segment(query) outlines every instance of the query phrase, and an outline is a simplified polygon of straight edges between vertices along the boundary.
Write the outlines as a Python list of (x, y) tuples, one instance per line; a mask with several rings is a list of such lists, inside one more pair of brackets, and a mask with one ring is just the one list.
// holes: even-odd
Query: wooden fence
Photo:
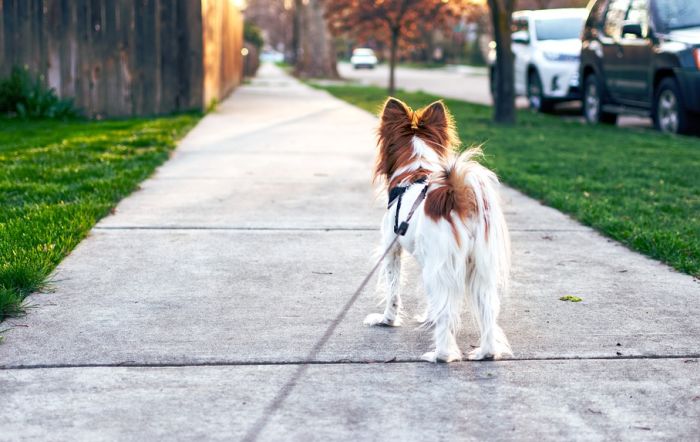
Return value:
[(242, 74), (242, 15), (230, 0), (0, 0), (0, 77), (6, 76), (13, 66), (25, 66), (32, 72), (43, 76), (48, 86), (55, 88), (60, 96), (74, 98), (77, 106), (87, 115), (93, 117), (151, 115), (206, 107), (212, 99), (221, 99), (240, 83)]

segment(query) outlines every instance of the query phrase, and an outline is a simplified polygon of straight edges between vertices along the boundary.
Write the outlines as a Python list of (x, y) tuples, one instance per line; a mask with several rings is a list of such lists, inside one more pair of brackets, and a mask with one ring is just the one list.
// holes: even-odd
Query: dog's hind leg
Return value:
[(498, 359), (504, 354), (512, 354), (509, 343), (503, 331), (497, 323), (497, 319), (500, 311), (500, 302), (497, 291), (496, 283), (478, 275), (473, 275), (474, 280), (470, 286), (470, 299), (472, 310), (480, 331), (480, 346), (469, 352), (466, 359), (473, 360), (479, 360), (493, 358)]
[(401, 326), (401, 321), (400, 312), (401, 308), (400, 287), (401, 254), (402, 250), (397, 243), (383, 260), (381, 275), (383, 275), (385, 286), (386, 296), (385, 303), (386, 301), (385, 310), (383, 314), (376, 313), (370, 314), (364, 319), (364, 324), (370, 326), (376, 325), (393, 326)]

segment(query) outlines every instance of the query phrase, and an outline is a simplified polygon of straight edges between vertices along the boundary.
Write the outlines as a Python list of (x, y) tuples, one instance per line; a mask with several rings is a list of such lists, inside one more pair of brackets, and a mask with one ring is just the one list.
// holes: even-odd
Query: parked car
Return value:
[(584, 116), (591, 123), (615, 123), (618, 115), (628, 113), (652, 117), (657, 128), (664, 132), (687, 133), (700, 123), (700, 2), (693, 0), (593, 0), (582, 36), (581, 75), (584, 86)]
[[(556, 102), (580, 99), (579, 76), (579, 60), (581, 45), (580, 37), (582, 28), (587, 15), (587, 10), (583, 8), (567, 8), (561, 9), (517, 11), (512, 15), (512, 49), (514, 56), (515, 95), (520, 96), (527, 96), (531, 108), (545, 112), (551, 111)], [(495, 90), (495, 45), (492, 44), (489, 56), (491, 86), (492, 94)]]
[(377, 62), (377, 58), (373, 50), (369, 48), (357, 48), (353, 50), (351, 58), (351, 63), (354, 69), (367, 68), (372, 69), (376, 66)]

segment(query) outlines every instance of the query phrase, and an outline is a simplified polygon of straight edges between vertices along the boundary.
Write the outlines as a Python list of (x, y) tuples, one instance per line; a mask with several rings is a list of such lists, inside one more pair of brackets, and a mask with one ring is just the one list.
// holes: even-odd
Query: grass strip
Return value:
[(52, 121), (48, 120), (26, 121), (0, 118), (0, 320), (21, 314), (26, 296), (45, 287), (47, 278), (59, 262), (83, 239), (94, 224), (113, 209), (119, 200), (130, 193), (162, 163), (166, 160), (179, 139), (199, 120), (201, 114), (184, 114), (159, 118), (112, 121)]

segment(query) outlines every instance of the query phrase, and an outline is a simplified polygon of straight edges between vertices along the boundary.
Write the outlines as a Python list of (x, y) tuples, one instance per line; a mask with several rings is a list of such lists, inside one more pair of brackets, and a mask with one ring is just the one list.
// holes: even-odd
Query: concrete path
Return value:
[[(185, 138), (171, 160), (97, 227), (57, 269), (53, 293), (32, 295), (29, 315), (4, 325), (15, 325), (0, 348), (0, 440), (441, 440), (539, 440), (544, 439), (627, 440), (696, 440), (700, 430), (700, 283), (634, 253), (513, 190), (504, 189), (515, 251), (512, 290), (501, 319), (515, 351), (513, 360), (433, 365), (416, 361), (430, 346), (430, 336), (410, 321), (402, 328), (363, 328), (364, 315), (378, 310), (371, 288), (343, 313), (351, 294), (370, 267), (384, 205), (369, 185), (376, 119), (365, 112), (302, 85), (265, 64), (255, 82), (241, 88)], [(405, 289), (408, 314), (417, 312), (422, 301), (415, 281), (408, 276)], [(459, 340), (464, 352), (478, 342), (474, 327), (468, 324)], [(585, 298), (580, 304), (557, 300), (567, 293)]]

